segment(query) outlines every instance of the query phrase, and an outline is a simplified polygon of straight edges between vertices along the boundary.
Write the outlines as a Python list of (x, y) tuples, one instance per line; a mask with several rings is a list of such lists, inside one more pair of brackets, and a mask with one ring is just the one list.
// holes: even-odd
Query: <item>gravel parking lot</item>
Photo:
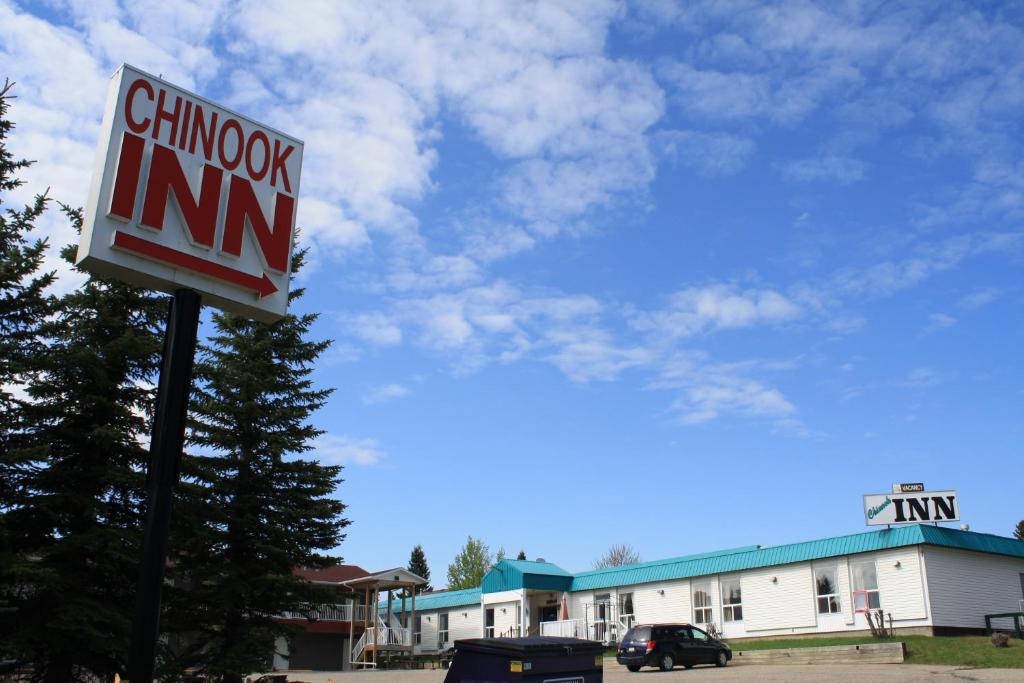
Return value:
[[(634, 674), (615, 664), (606, 664), (604, 683), (650, 683), (684, 681), (691, 683), (702, 681), (777, 681), (781, 683), (826, 680), (830, 683), (892, 681), (930, 683), (937, 681), (1012, 681), (1018, 683), (1024, 681), (1024, 669), (975, 669), (944, 666), (895, 664), (794, 666), (790, 665), (756, 665), (730, 666), (720, 669), (713, 667), (698, 667), (691, 670), (678, 669), (672, 672), (661, 672), (654, 669), (646, 669)], [(289, 681), (315, 683), (443, 683), (446, 671), (372, 671), (325, 674), (297, 673), (289, 675)]]

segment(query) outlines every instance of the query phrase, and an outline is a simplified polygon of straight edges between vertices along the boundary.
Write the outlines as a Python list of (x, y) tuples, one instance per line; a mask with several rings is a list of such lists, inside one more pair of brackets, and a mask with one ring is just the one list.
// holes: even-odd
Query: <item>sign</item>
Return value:
[(959, 503), (955, 491), (921, 492), (915, 493), (868, 494), (863, 496), (866, 525), (886, 525), (906, 523), (956, 521), (960, 519)]
[(893, 493), (913, 493), (924, 492), (925, 488), (923, 483), (902, 483), (893, 485), (892, 489)]
[(125, 64), (112, 77), (101, 130), (100, 146), (86, 208), (77, 262), (94, 273), (165, 292), (186, 288), (202, 293), (204, 303), (265, 322), (277, 321), (287, 310), (291, 258), (303, 146), (300, 141)]

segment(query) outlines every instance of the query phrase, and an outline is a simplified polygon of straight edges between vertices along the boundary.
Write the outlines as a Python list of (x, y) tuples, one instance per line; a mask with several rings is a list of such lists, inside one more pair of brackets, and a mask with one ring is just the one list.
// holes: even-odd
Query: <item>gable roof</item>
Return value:
[(405, 587), (409, 585), (425, 585), (428, 581), (403, 567), (397, 567), (354, 578), (344, 582), (351, 587), (372, 585), (380, 589), (399, 587)]
[(993, 535), (918, 524), (877, 530), (817, 540), (767, 547), (751, 547), (593, 571), (576, 574), (569, 590), (578, 591), (640, 584), (658, 581), (732, 572), (914, 545), (925, 544), (1020, 557), (1024, 557), (1024, 541)]
[(337, 584), (354, 579), (367, 576), (369, 572), (356, 565), (339, 564), (334, 566), (321, 568), (297, 567), (293, 570), (293, 574), (315, 583)]
[(544, 561), (512, 560), (505, 559), (497, 563), (484, 577), (481, 584), (482, 593), (490, 593), (523, 588), (564, 591), (569, 589), (573, 579), (572, 575), (556, 565)]

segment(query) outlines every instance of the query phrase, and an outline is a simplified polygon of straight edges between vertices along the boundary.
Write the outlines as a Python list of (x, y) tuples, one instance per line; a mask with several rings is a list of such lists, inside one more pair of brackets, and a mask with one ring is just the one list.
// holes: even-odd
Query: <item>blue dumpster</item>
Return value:
[(455, 654), (444, 683), (603, 683), (603, 646), (600, 642), (571, 638), (549, 637), (526, 637), (522, 638), (486, 638), (458, 640), (454, 642)]

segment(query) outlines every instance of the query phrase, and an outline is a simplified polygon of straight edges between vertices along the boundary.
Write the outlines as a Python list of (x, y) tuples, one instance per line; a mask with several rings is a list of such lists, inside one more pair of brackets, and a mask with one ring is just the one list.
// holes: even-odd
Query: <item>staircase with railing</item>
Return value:
[(352, 647), (351, 663), (357, 667), (376, 667), (375, 657), (370, 657), (370, 650), (394, 650), (410, 648), (412, 644), (411, 629), (398, 626), (390, 626), (380, 621), (364, 631)]

